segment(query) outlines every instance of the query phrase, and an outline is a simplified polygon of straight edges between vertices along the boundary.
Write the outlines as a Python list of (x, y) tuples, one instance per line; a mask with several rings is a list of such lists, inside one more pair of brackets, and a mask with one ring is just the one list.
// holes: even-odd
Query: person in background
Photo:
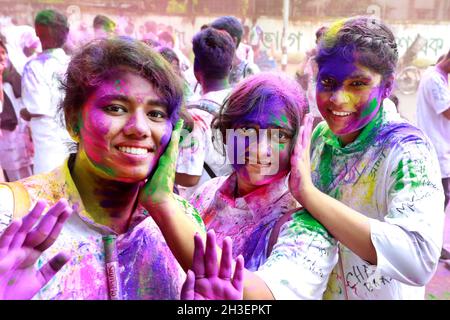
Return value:
[(116, 24), (113, 20), (108, 17), (104, 15), (96, 15), (93, 21), (94, 39), (100, 39), (110, 37), (115, 35), (116, 31)]
[[(444, 210), (448, 206), (450, 199), (450, 90), (448, 82), (448, 76), (450, 72), (450, 49), (447, 54), (439, 60), (437, 64), (428, 68), (421, 78), (418, 90), (417, 99), (417, 123), (419, 128), (422, 129), (432, 142), (436, 151), (438, 156), (445, 197), (444, 204)], [(450, 263), (450, 244), (444, 244), (441, 254), (441, 259)]]
[(67, 18), (62, 14), (54, 10), (42, 10), (36, 15), (35, 22), (36, 32), (41, 41), (43, 52), (26, 64), (22, 78), (22, 100), (24, 108), (20, 111), (22, 118), (30, 122), (33, 143), (35, 152), (33, 161), (34, 165), (34, 174), (48, 172), (62, 164), (69, 153), (68, 146), (71, 140), (69, 135), (57, 112), (57, 108), (63, 96), (60, 86), (60, 80), (64, 77), (70, 57), (61, 49), (65, 42), (69, 29)]
[[(220, 30), (226, 31), (232, 38), (235, 44), (236, 49), (238, 48), (241, 42), (243, 34), (243, 29), (242, 25), (239, 20), (235, 17), (231, 16), (223, 16), (214, 20), (210, 25), (210, 27)], [(260, 72), (258, 66), (251, 62), (240, 58), (235, 54), (231, 71), (229, 77), (229, 82), (232, 87), (238, 83), (243, 79), (256, 73)]]

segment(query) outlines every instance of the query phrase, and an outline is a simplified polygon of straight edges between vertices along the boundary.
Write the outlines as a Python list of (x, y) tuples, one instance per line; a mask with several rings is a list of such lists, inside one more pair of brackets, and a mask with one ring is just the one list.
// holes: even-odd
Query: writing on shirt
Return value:
[(376, 267), (363, 264), (361, 265), (353, 265), (351, 269), (345, 275), (345, 279), (347, 286), (352, 289), (360, 288), (365, 288), (369, 293), (375, 290), (381, 288), (381, 286), (389, 284), (392, 280), (392, 278), (384, 276), (376, 272)]

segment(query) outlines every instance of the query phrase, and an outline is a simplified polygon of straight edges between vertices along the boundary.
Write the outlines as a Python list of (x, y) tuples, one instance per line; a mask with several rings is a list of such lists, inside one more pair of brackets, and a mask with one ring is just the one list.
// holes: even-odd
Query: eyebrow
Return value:
[[(103, 102), (105, 102), (113, 100), (117, 100), (130, 103), (131, 101), (130, 97), (125, 95), (119, 94), (108, 94), (101, 96), (98, 100), (98, 101)], [(149, 99), (146, 101), (146, 105), (152, 106), (156, 106), (167, 107), (166, 103), (163, 100), (159, 99)]]
[[(296, 131), (294, 129), (287, 126), (279, 125), (275, 123), (270, 123), (267, 129), (279, 129), (288, 131), (292, 132)], [(236, 125), (241, 126), (246, 126), (257, 125), (261, 126), (260, 123), (254, 122), (242, 122)]]

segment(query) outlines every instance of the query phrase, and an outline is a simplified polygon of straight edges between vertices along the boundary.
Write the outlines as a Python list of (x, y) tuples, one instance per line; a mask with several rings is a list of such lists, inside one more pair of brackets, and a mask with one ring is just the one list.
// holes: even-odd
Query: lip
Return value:
[[(116, 150), (120, 156), (125, 158), (130, 161), (139, 161), (146, 160), (154, 153), (155, 149), (154, 147), (150, 147), (137, 144), (129, 143), (121, 143), (114, 146)], [(120, 147), (139, 148), (143, 149), (147, 149), (147, 153), (143, 154), (133, 154), (124, 152), (118, 149)]]
[[(331, 109), (327, 109), (328, 114), (334, 119), (339, 120), (344, 120), (349, 118), (353, 116), (356, 112), (351, 111), (339, 110)], [(338, 115), (333, 113), (333, 112), (342, 113), (350, 113), (347, 115)]]

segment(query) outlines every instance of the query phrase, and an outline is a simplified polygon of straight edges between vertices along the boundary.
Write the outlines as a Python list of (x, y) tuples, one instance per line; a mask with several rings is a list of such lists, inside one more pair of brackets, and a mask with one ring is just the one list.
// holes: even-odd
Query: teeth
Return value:
[(123, 146), (117, 148), (122, 152), (130, 154), (139, 155), (143, 155), (148, 153), (148, 150), (145, 148), (126, 147), (121, 147)]
[(351, 114), (353, 112), (343, 112), (333, 111), (333, 110), (331, 111), (333, 115), (340, 116), (347, 116)]

